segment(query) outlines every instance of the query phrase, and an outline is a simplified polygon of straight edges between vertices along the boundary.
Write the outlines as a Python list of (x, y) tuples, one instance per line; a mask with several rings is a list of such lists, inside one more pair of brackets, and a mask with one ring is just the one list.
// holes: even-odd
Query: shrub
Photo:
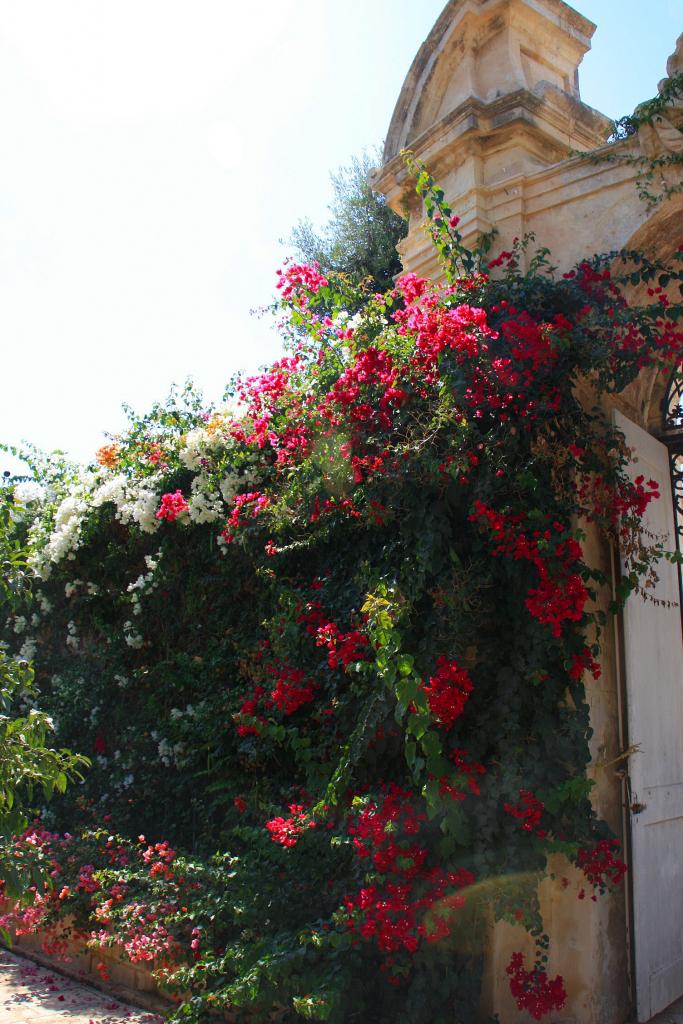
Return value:
[[(624, 590), (645, 586), (663, 550), (642, 533), (641, 518), (658, 485), (626, 474), (629, 451), (599, 410), (583, 408), (575, 388), (588, 377), (597, 396), (622, 390), (644, 367), (681, 365), (680, 303), (669, 307), (660, 281), (681, 281), (683, 274), (627, 253), (592, 258), (559, 278), (529, 238), (493, 259), (463, 248), (457, 222), (425, 170), (411, 162), (446, 277), (439, 285), (406, 274), (385, 294), (366, 294), (360, 312), (347, 316), (343, 284), (314, 266), (290, 265), (279, 275), (280, 311), (289, 352), (265, 373), (234, 382), (219, 410), (204, 410), (190, 391), (174, 396), (106, 445), (86, 474), (43, 476), (44, 496), (22, 507), (22, 522), (35, 571), (38, 614), (30, 629), (44, 702), (55, 715), (60, 738), (94, 756), (94, 766), (78, 796), (63, 801), (53, 825), (73, 831), (108, 814), (123, 840), (95, 831), (81, 857), (60, 846), (56, 919), (77, 891), (84, 929), (101, 920), (107, 935), (157, 954), (170, 982), (191, 993), (177, 1018), (198, 1021), (218, 1007), (241, 1008), (250, 1020), (309, 1019), (427, 1022), (475, 1019), (486, 908), (537, 936), (537, 961), (527, 969), (518, 955), (508, 968), (514, 997), (535, 1016), (561, 1007), (563, 979), (550, 979), (536, 892), (549, 853), (563, 853), (586, 872), (587, 885), (601, 891), (624, 876), (614, 841), (591, 807), (585, 676), (599, 677), (602, 574), (585, 560), (580, 522), (594, 524), (633, 557)], [(652, 305), (628, 305), (623, 286), (643, 280), (652, 283)], [(80, 891), (78, 883), (85, 855), (98, 890)]]

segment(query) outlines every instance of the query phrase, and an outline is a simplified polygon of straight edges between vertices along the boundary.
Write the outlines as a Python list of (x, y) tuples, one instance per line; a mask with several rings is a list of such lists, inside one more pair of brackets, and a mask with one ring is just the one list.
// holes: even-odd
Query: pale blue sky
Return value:
[[(14, 444), (22, 438), (87, 459), (102, 442), (102, 432), (122, 427), (121, 401), (143, 410), (190, 374), (215, 399), (234, 370), (255, 368), (278, 354), (278, 338), (248, 311), (269, 301), (285, 250), (279, 243), (301, 216), (323, 223), (330, 198), (329, 173), (365, 148), (383, 140), (404, 77), (419, 46), (444, 6), (442, 0), (271, 0), (246, 5), (223, 0), (0, 0), (0, 334), (3, 352), (0, 439)], [(683, 0), (584, 0), (577, 7), (599, 26), (580, 73), (583, 100), (614, 117), (653, 94), (683, 23)]]

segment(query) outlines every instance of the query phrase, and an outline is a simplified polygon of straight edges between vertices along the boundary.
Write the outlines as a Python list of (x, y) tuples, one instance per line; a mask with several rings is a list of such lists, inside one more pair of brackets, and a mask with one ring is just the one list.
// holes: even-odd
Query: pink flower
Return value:
[(156, 514), (156, 519), (165, 519), (170, 522), (175, 521), (179, 515), (186, 513), (189, 509), (188, 503), (180, 490), (176, 490), (173, 494), (169, 493), (163, 495), (161, 501), (160, 507)]

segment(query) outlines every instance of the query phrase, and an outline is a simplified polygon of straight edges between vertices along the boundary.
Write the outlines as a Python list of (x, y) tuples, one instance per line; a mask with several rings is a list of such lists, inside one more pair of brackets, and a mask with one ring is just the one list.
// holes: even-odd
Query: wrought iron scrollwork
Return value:
[[(674, 508), (674, 525), (678, 552), (683, 552), (683, 368), (677, 368), (671, 377), (663, 403), (660, 440), (665, 443), (669, 451), (672, 492)], [(680, 599), (679, 604), (683, 616), (683, 574), (681, 564), (678, 565)]]

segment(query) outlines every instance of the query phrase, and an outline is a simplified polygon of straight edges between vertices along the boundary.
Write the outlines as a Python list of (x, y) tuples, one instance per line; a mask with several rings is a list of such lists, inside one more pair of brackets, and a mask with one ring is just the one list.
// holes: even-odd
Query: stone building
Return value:
[[(635, 136), (607, 145), (610, 121), (580, 100), (578, 68), (596, 26), (561, 0), (449, 0), (410, 68), (389, 125), (382, 167), (375, 172), (373, 184), (396, 210), (409, 216), (409, 232), (399, 247), (405, 269), (431, 278), (439, 275), (435, 252), (422, 228), (423, 210), (399, 152), (407, 146), (428, 166), (460, 220), (466, 245), (495, 228), (497, 248), (510, 248), (512, 239), (533, 232), (539, 245), (548, 246), (561, 273), (590, 253), (639, 248), (667, 258), (683, 243), (683, 194), (676, 192), (650, 210), (637, 194), (638, 163), (623, 158), (683, 153), (683, 102)], [(683, 994), (683, 648), (681, 640), (680, 579), (675, 565), (661, 564), (656, 594), (663, 605), (634, 596), (604, 647), (601, 680), (586, 680), (594, 733), (592, 741), (595, 807), (621, 838), (630, 869), (625, 890), (594, 902), (577, 900), (578, 879), (565, 888), (549, 877), (540, 885), (544, 922), (551, 939), (550, 972), (564, 975), (568, 1004), (558, 1020), (580, 1024), (622, 1024), (629, 1019), (644, 1023)], [(652, 505), (648, 527), (675, 547), (683, 529), (683, 410), (679, 386), (647, 371), (608, 411), (623, 431), (642, 472), (660, 481), (663, 497)], [(491, 931), (483, 996), (485, 1012), (499, 1012), (502, 1024), (522, 1019), (509, 993), (504, 969), (512, 951), (522, 946), (521, 930), (500, 922)], [(617, 584), (620, 559), (594, 531), (587, 539), (591, 556)], [(683, 72), (683, 35), (666, 65), (669, 77)], [(671, 185), (682, 168), (673, 165), (661, 172)], [(556, 864), (557, 875), (568, 875), (567, 865)]]

